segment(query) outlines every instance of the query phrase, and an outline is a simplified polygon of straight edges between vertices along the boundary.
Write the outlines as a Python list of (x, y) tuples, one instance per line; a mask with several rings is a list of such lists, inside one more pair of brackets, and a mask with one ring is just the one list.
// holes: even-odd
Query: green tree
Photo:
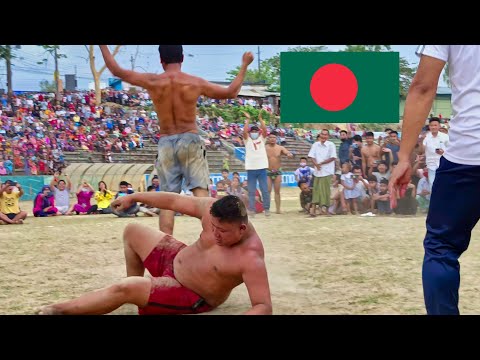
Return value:
[[(411, 67), (408, 61), (404, 58), (400, 57), (399, 67), (400, 79), (400, 86), (399, 91), (401, 95), (406, 96), (412, 80), (415, 74), (416, 69)], [(392, 51), (390, 45), (348, 45), (341, 51), (348, 52), (371, 52)]]
[(47, 80), (41, 80), (39, 84), (41, 93), (42, 92), (48, 92), (48, 93), (57, 91), (56, 90), (56, 84), (54, 81), (50, 82)]
[[(55, 66), (54, 78), (56, 86), (55, 92), (56, 96), (56, 103), (58, 103), (59, 99), (59, 79), (58, 60), (62, 58), (68, 57), (64, 54), (60, 54), (59, 52), (60, 48), (60, 45), (38, 45), (40, 46), (45, 50), (45, 54), (47, 54), (54, 58)], [(43, 64), (47, 62), (49, 58), (44, 58), (43, 60), (38, 62), (38, 64)]]
[[(88, 53), (88, 57), (91, 71), (94, 79), (94, 84), (96, 96), (96, 104), (100, 106), (101, 100), (101, 93), (100, 82), (102, 73), (106, 70), (106, 64), (104, 63), (102, 67), (98, 71), (95, 62), (96, 59), (95, 54), (95, 49), (94, 45), (84, 45)], [(112, 56), (115, 57), (118, 53), (122, 45), (117, 45), (112, 53)], [(134, 67), (133, 63), (131, 67)]]
[(444, 67), (443, 79), (445, 83), (446, 83), (448, 87), (450, 87), (449, 70), (449, 64), (447, 61), (445, 68)]
[[(280, 54), (277, 54), (272, 57), (261, 61), (260, 68), (260, 72), (258, 69), (248, 70), (245, 78), (245, 82), (259, 83), (263, 83), (269, 86), (268, 90), (273, 91), (280, 91)], [(316, 46), (298, 46), (288, 49), (289, 52), (315, 52), (326, 51), (327, 47), (323, 45)], [(231, 76), (226, 79), (232, 81), (237, 75), (240, 69), (239, 65), (238, 67), (226, 73)]]
[(12, 98), (13, 90), (12, 77), (11, 60), (15, 57), (12, 51), (12, 49), (11, 45), (0, 45), (0, 58), (5, 60), (6, 64), (7, 78), (7, 91), (8, 101), (10, 104)]

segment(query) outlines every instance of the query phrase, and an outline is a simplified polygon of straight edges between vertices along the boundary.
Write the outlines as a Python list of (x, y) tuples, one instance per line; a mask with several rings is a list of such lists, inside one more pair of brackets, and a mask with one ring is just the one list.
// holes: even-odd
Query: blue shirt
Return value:
[(340, 161), (342, 164), (348, 161), (349, 161), (349, 150), (353, 140), (354, 139), (350, 138), (342, 142), (339, 146), (339, 151), (338, 153)]

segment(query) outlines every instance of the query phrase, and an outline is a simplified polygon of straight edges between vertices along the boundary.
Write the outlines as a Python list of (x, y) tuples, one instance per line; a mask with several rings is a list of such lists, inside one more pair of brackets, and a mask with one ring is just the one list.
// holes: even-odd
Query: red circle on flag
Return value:
[(318, 106), (328, 111), (340, 111), (345, 109), (351, 105), (355, 99), (358, 93), (358, 82), (353, 72), (346, 66), (339, 64), (327, 64), (318, 69), (313, 76), (310, 83), (310, 90), (312, 98)]

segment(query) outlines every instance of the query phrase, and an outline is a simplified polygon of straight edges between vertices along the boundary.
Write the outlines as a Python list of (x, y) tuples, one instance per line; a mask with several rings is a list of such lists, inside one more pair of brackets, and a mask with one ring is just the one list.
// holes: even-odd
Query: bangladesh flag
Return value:
[(313, 52), (309, 53), (295, 52), (281, 52), (281, 70), (280, 74), (281, 86), (281, 122), (286, 123), (399, 123), (399, 54), (395, 52)]

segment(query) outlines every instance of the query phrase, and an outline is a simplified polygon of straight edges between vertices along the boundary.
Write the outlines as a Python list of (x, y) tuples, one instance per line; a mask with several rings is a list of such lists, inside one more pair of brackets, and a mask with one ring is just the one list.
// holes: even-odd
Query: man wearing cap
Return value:
[(255, 211), (255, 197), (257, 184), (257, 180), (263, 200), (263, 204), (265, 212), (265, 216), (270, 216), (270, 193), (268, 190), (268, 181), (267, 177), (268, 159), (265, 143), (267, 135), (267, 129), (260, 113), (259, 117), (261, 129), (254, 125), (249, 128), (250, 115), (246, 112), (242, 112), (246, 116), (243, 135), (245, 144), (245, 168), (247, 173), (249, 204), (249, 215), (254, 217)]
[[(20, 184), (15, 182), (11, 180), (7, 180), (0, 188), (0, 210), (1, 214), (6, 216), (0, 216), (1, 220), (9, 224), (23, 224), (23, 220), (27, 217), (27, 213), (25, 211), (21, 211), (19, 207), (19, 199), (24, 193), (23, 189)], [(12, 192), (15, 186), (19, 191), (17, 192)]]
[[(112, 74), (133, 85), (141, 86), (146, 89), (154, 103), (160, 126), (160, 138), (158, 144), (158, 154), (156, 165), (161, 191), (181, 193), (183, 180), (187, 189), (192, 191), (194, 195), (204, 197), (208, 196), (209, 172), (203, 140), (198, 134), (198, 129), (196, 121), (196, 106), (197, 100), (201, 95), (216, 99), (231, 99), (237, 96), (241, 88), (248, 66), (253, 60), (253, 53), (247, 52), (243, 55), (241, 67), (237, 76), (227, 88), (209, 82), (201, 78), (190, 75), (181, 71), (183, 60), (183, 47), (179, 45), (159, 45), (160, 61), (165, 72), (161, 74), (143, 73), (128, 70), (120, 67), (110, 52), (107, 45), (99, 45), (106, 65)], [(160, 230), (171, 235), (173, 231), (174, 221), (174, 211), (162, 211), (160, 218)]]

